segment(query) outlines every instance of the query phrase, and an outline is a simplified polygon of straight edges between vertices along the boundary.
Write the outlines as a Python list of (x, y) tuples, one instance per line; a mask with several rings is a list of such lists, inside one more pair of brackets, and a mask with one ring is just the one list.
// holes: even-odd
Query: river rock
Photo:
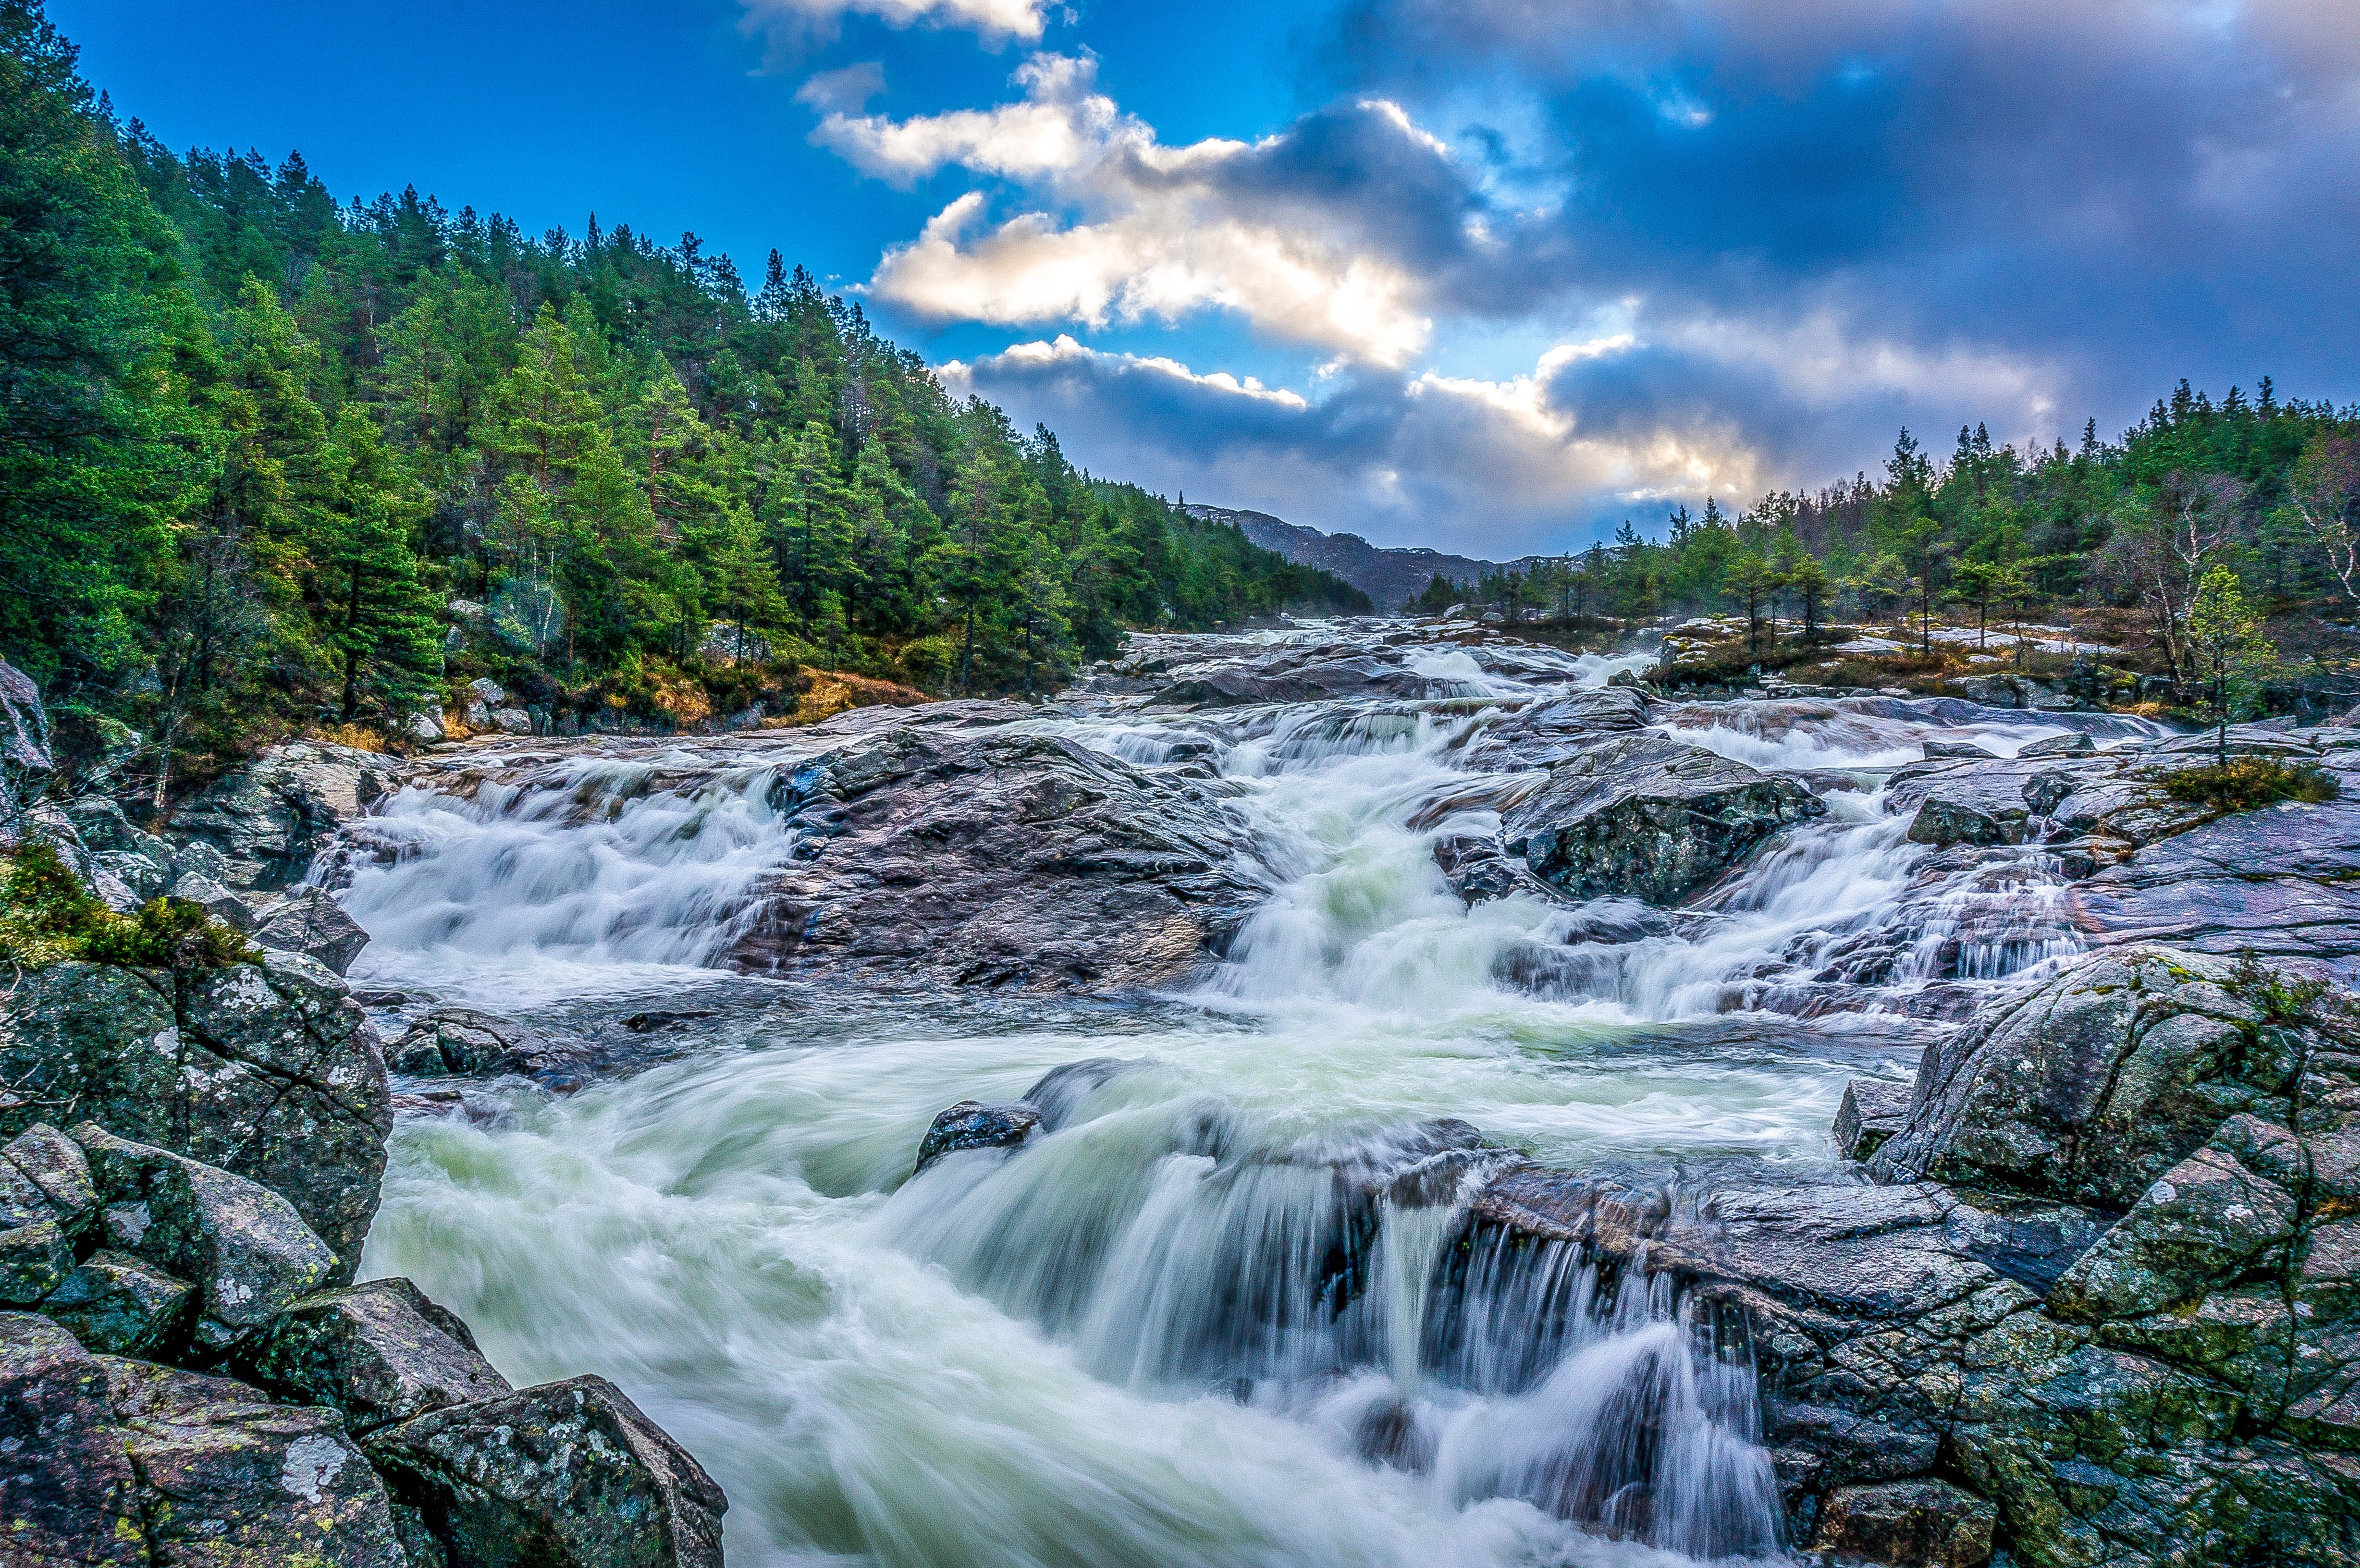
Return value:
[(1961, 844), (1978, 845), (2023, 844), (2030, 811), (2024, 804), (2010, 804), (1987, 811), (1972, 803), (1937, 794), (1926, 800), (1913, 818), (1907, 834), (1910, 842), (1939, 847)]
[(1239, 668), (1218, 670), (1204, 676), (1175, 681), (1154, 692), (1147, 705), (1150, 709), (1169, 708), (1193, 709), (1233, 707), (1315, 701), (1327, 693), (1307, 681)]
[(110, 1355), (154, 1357), (175, 1347), (195, 1299), (193, 1287), (130, 1255), (101, 1249), (83, 1261), (39, 1305), (38, 1311), (71, 1332), (89, 1349)]
[(721, 1520), (727, 1500), (705, 1470), (610, 1383), (597, 1377), (583, 1377), (441, 1410), (375, 1431), (364, 1440), (366, 1453), (385, 1476), (419, 1543), (412, 1560), (472, 1563), (530, 1563), (541, 1568), (721, 1568)]
[(1021, 1101), (993, 1105), (969, 1100), (956, 1104), (937, 1115), (921, 1141), (914, 1170), (920, 1173), (944, 1154), (968, 1149), (1011, 1148), (1022, 1144), (1042, 1122), (1042, 1113), (1036, 1106)]
[(30, 1104), (16, 1112), (0, 1112), (0, 1130), (15, 1130), (39, 1115), (76, 1116), (260, 1182), (285, 1197), (341, 1257), (356, 1260), (384, 1167), (383, 1141), (391, 1126), (390, 1092), (373, 1031), (335, 975), (300, 955), (267, 952), (262, 962), (176, 975), (79, 963), (59, 964), (28, 975), (0, 1006), (0, 1077), (18, 1084)]
[(765, 906), (730, 954), (738, 966), (785, 975), (858, 975), (879, 984), (1123, 989), (1178, 985), (1216, 954), (1271, 885), (1251, 828), (1232, 806), (1196, 782), (1156, 776), (1057, 736), (1019, 733), (955, 734), (957, 715), (921, 707), (869, 722), (881, 733), (812, 759), (781, 783), (776, 800), (800, 834), (795, 862), (764, 885)]
[(323, 888), (303, 887), (267, 909), (251, 930), (259, 945), (308, 956), (342, 977), (367, 943), (368, 935)]
[(108, 1397), (135, 1470), (150, 1546), (158, 1563), (203, 1564), (205, 1568), (408, 1568), (385, 1489), (332, 1410), (270, 1404), (243, 1384), (141, 1361), (104, 1358)]
[(361, 1433), (432, 1410), (509, 1393), (510, 1386), (464, 1335), (464, 1324), (426, 1299), (409, 1280), (396, 1277), (308, 1296), (290, 1304), (240, 1357), (240, 1368), (249, 1379), (286, 1399), (333, 1406), (344, 1413), (352, 1431)]
[(250, 1181), (168, 1151), (115, 1137), (93, 1125), (82, 1124), (73, 1135), (91, 1156), (110, 1244), (200, 1287), (200, 1315), (192, 1330), (197, 1344), (216, 1352), (254, 1333), (290, 1303), (319, 1287), (336, 1270), (338, 1259), (283, 1197)]
[(2091, 755), (2096, 748), (2094, 739), (2086, 733), (2069, 733), (2064, 735), (2045, 737), (2027, 743), (2016, 754), (2018, 759), (2032, 759), (2057, 757)]
[(358, 818), (388, 791), (389, 768), (387, 758), (330, 743), (304, 739), (273, 746), (251, 762), (238, 766), (175, 811), (170, 826), (173, 836), (199, 840), (219, 851), (226, 861), (222, 881), (234, 891), (274, 890), (300, 882), (314, 855), (338, 827)]
[(106, 1368), (59, 1325), (29, 1313), (0, 1312), (0, 1552), (25, 1568), (145, 1568), (152, 1562), (137, 1477), (109, 1401)]
[(1502, 839), (1509, 853), (1522, 855), (1534, 876), (1574, 899), (1628, 895), (1659, 905), (1671, 905), (1743, 862), (1781, 826), (1824, 813), (1825, 805), (1798, 784), (1660, 735), (1643, 733), (1609, 741), (1552, 768), (1541, 789), (1503, 815)]
[(1862, 1079), (1848, 1081), (1833, 1128), (1839, 1150), (1848, 1159), (1866, 1160), (1907, 1123), (1912, 1092), (1907, 1085)]
[(1997, 754), (1972, 742), (1929, 740), (1923, 742), (1923, 754), (1927, 759), (1971, 759), (1986, 760), (1996, 759)]

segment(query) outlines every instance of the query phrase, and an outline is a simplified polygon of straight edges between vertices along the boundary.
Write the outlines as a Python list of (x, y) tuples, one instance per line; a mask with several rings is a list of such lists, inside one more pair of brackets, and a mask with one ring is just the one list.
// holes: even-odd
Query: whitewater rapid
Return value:
[[(1927, 1036), (1900, 1004), (1945, 968), (1995, 978), (2070, 956), (2035, 869), (2005, 892), (1916, 880), (1928, 856), (1881, 808), (1882, 778), (1939, 724), (1859, 716), (1763, 733), (1743, 703), (1676, 719), (1677, 735), (1762, 767), (1849, 771), (1824, 819), (1790, 830), (1704, 909), (1675, 918), (1608, 900), (1577, 910), (1519, 895), (1466, 908), (1435, 866), (1436, 838), (1498, 827), (1462, 743), (1502, 704), (1603, 681), (1633, 662), (1528, 650), (1517, 663), (1447, 648), (1411, 656), (1450, 696), (1424, 703), (1316, 703), (1177, 721), (1103, 706), (1025, 721), (1140, 766), (1204, 755), (1266, 842), (1278, 885), (1198, 990), (1127, 1004), (862, 998), (716, 971), (761, 874), (796, 851), (762, 766), (708, 770), (694, 787), (651, 787), (695, 756), (575, 763), (561, 787), (450, 799), (406, 790), (372, 824), (399, 853), (359, 868), (344, 898), (374, 939), (355, 978), (560, 1026), (686, 1000), (707, 1011), (680, 1059), (563, 1097), (516, 1081), (468, 1092), (467, 1114), (404, 1118), (364, 1272), (406, 1274), (467, 1317), (495, 1363), (519, 1382), (595, 1371), (615, 1379), (705, 1463), (727, 1489), (732, 1564), (1023, 1565), (1658, 1563), (1778, 1554), (1776, 1488), (1757, 1436), (1751, 1364), (1656, 1280), (1601, 1281), (1577, 1253), (1446, 1259), (1455, 1192), (1448, 1160), (1415, 1198), (1353, 1185), (1446, 1117), (1548, 1163), (1697, 1187), (1836, 1171), (1827, 1129), (1847, 1077), (1907, 1077)], [(1008, 1100), (1082, 1059), (1119, 1062), (1062, 1097), (1063, 1120), (1020, 1150), (955, 1153), (912, 1178), (912, 1156), (934, 1115), (957, 1099)], [(1848, 940), (1907, 924), (1889, 1007), (1799, 1019), (1759, 1004)], [(2055, 729), (2029, 715), (1948, 729), (2005, 751)], [(1975, 910), (1996, 898), (2027, 909), (2017, 941)], [(1963, 928), (1985, 947), (1937, 962)]]

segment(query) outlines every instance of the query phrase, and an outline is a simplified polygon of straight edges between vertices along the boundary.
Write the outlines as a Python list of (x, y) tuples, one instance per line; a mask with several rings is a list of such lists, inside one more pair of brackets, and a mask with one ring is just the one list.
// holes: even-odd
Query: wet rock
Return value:
[(265, 911), (251, 931), (258, 943), (265, 947), (303, 954), (341, 977), (369, 942), (368, 935), (323, 888), (306, 887), (298, 889)]
[(2026, 838), (2029, 811), (2024, 804), (2005, 805), (1986, 811), (1972, 802), (1936, 795), (1926, 800), (1913, 818), (1907, 833), (1910, 842), (1941, 847), (1962, 844), (1979, 845), (2022, 844)]
[(1907, 1122), (1911, 1094), (1910, 1086), (1871, 1080), (1852, 1079), (1847, 1083), (1833, 1129), (1839, 1149), (1847, 1159), (1866, 1160)]
[(440, 1552), (450, 1563), (531, 1563), (540, 1568), (721, 1568), (721, 1520), (727, 1500), (703, 1468), (605, 1378), (582, 1377), (436, 1411), (372, 1432), (365, 1440), (366, 1450), (414, 1523), (410, 1526), (424, 1552)]
[(26, 818), (48, 787), (54, 771), (48, 717), (37, 685), (27, 674), (0, 660), (0, 845), (12, 845), (26, 836)]
[(1927, 1051), (1907, 1124), (1876, 1156), (1873, 1168), (1880, 1176), (1937, 1180), (2125, 1211), (2234, 1113), (2283, 1104), (2295, 1046), (2241, 995), (2254, 981), (2232, 963), (2170, 950), (2135, 946), (2108, 953), (1997, 1007)]
[(239, 1357), (240, 1371), (252, 1381), (285, 1399), (332, 1406), (343, 1412), (352, 1431), (361, 1432), (442, 1408), (510, 1393), (510, 1386), (475, 1347), (455, 1318), (431, 1303), (407, 1279), (386, 1279), (305, 1297), (290, 1304)]
[(1812, 1544), (1813, 1551), (1896, 1568), (1981, 1568), (1992, 1559), (1996, 1511), (1990, 1503), (1938, 1479), (1837, 1487), (1826, 1499)]
[(1652, 721), (1654, 708), (1644, 692), (1632, 686), (1587, 689), (1508, 711), (1471, 728), (1456, 747), (1468, 768), (1484, 771), (1542, 770), (1579, 755), (1610, 735), (1637, 731)]
[(278, 889), (301, 881), (314, 855), (340, 825), (355, 820), (388, 791), (387, 758), (320, 741), (302, 740), (272, 746), (255, 760), (233, 769), (176, 811), (170, 823), (173, 836), (204, 842), (224, 856), (224, 869), (218, 878), (235, 892)]
[(1924, 756), (1928, 759), (1972, 759), (1993, 760), (1997, 758), (1997, 754), (1986, 748), (1970, 742), (1928, 740), (1923, 743)]
[(1511, 854), (1521, 853), (1535, 877), (1575, 899), (1629, 895), (1657, 905), (1672, 905), (1744, 860), (1781, 826), (1824, 813), (1824, 804), (1791, 780), (1771, 777), (1710, 752), (1650, 733), (1612, 740), (1556, 766), (1538, 792), (1503, 815), (1502, 841)]
[(1549, 898), (1551, 891), (1535, 877), (1521, 856), (1510, 856), (1495, 838), (1466, 834), (1438, 837), (1432, 851), (1436, 865), (1451, 888), (1470, 907), (1523, 891)]
[(108, 1397), (137, 1478), (141, 1510), (156, 1563), (220, 1568), (408, 1568), (385, 1489), (333, 1410), (271, 1404), (243, 1384), (135, 1360), (104, 1358)]
[(1206, 676), (1175, 681), (1156, 691), (1146, 705), (1150, 708), (1218, 708), (1306, 702), (1318, 699), (1325, 694), (1319, 688), (1306, 681), (1259, 673), (1240, 667), (1213, 671)]
[(195, 1301), (194, 1287), (126, 1254), (100, 1250), (80, 1264), (40, 1304), (38, 1311), (71, 1332), (87, 1347), (102, 1354), (155, 1357), (175, 1347)]
[(39, 1316), (0, 1312), (0, 1555), (26, 1568), (145, 1568), (151, 1561), (137, 1478), (110, 1405), (105, 1366), (82, 1347), (65, 1329)]
[(2017, 759), (2090, 755), (2096, 749), (2093, 738), (2085, 733), (2070, 733), (2064, 735), (2046, 737), (2027, 743), (2016, 751)]
[(535, 1077), (571, 1071), (580, 1065), (582, 1053), (573, 1047), (552, 1041), (519, 1021), (470, 1008), (447, 1006), (432, 1010), (386, 1051), (390, 1070), (415, 1076), (494, 1076), (510, 1073)]
[(306, 1226), (287, 1200), (251, 1181), (161, 1149), (120, 1138), (85, 1123), (73, 1134), (91, 1157), (111, 1245), (199, 1286), (201, 1312), (191, 1332), (198, 1345), (217, 1352), (258, 1329), (293, 1301), (319, 1288), (337, 1268), (337, 1256)]
[(960, 1150), (1016, 1147), (1023, 1142), (1043, 1121), (1042, 1112), (1033, 1105), (1021, 1101), (993, 1105), (969, 1100), (951, 1105), (935, 1117), (919, 1145), (915, 1171), (920, 1173), (943, 1155)]
[(945, 728), (960, 718), (928, 708), (892, 712), (875, 735), (815, 758), (781, 783), (777, 802), (803, 835), (800, 860), (764, 885), (765, 907), (729, 956), (739, 967), (790, 975), (834, 975), (896, 987), (932, 984), (1113, 991), (1182, 984), (1214, 957), (1270, 887), (1251, 829), (1231, 805), (1188, 780), (1158, 776), (1054, 736), (1000, 732), (971, 736)]

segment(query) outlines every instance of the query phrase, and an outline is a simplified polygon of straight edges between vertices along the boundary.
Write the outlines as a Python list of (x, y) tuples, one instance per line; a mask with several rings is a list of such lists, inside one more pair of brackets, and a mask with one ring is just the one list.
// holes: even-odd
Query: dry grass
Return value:
[(934, 701), (922, 691), (895, 682), (843, 672), (807, 669), (804, 672), (810, 681), (792, 714), (765, 718), (762, 723), (764, 728), (797, 727), (819, 722), (852, 709), (872, 706), (912, 707)]
[(340, 724), (315, 727), (309, 733), (315, 738), (365, 752), (382, 754), (388, 752), (388, 738), (378, 731), (357, 724)]

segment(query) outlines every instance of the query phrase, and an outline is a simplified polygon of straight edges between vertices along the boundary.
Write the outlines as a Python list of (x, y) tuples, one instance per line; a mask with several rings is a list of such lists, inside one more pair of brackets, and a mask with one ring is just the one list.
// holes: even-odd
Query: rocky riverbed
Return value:
[[(719, 1550), (740, 1563), (1525, 1563), (1820, 1555), (1896, 1565), (2351, 1561), (2360, 1553), (2360, 1299), (2344, 1279), (2360, 1103), (2354, 797), (2221, 815), (2162, 788), (2212, 743), (2111, 713), (1829, 691), (1694, 702), (1654, 691), (1655, 656), (1568, 655), (1476, 628), (1369, 621), (1230, 637), (1143, 637), (1047, 706), (954, 702), (716, 737), (508, 737), (397, 759), (299, 742), (223, 780), (155, 836), (91, 799), (43, 819), (110, 898), (172, 888), (254, 930), (272, 957), (195, 977), (58, 965), (11, 996), (4, 1075), (29, 1149), (119, 1184), (175, 1157), (284, 1207), (279, 1283), (234, 1308), (201, 1258), (120, 1241), (104, 1194), (53, 1217), (55, 1280), (23, 1302), (19, 1386), (74, 1388), (128, 1460), (123, 1519), (157, 1519), (142, 1445), (168, 1406), (362, 1457), (311, 1515), (412, 1561), (474, 1563), (487, 1519), (530, 1519), (591, 1563), (599, 1496), (645, 1499), (670, 1562)], [(509, 1417), (623, 1465), (586, 1491), (460, 1486)], [(2230, 746), (2360, 776), (2360, 728), (2234, 729)], [(101, 1286), (173, 1326), (81, 1331)]]

